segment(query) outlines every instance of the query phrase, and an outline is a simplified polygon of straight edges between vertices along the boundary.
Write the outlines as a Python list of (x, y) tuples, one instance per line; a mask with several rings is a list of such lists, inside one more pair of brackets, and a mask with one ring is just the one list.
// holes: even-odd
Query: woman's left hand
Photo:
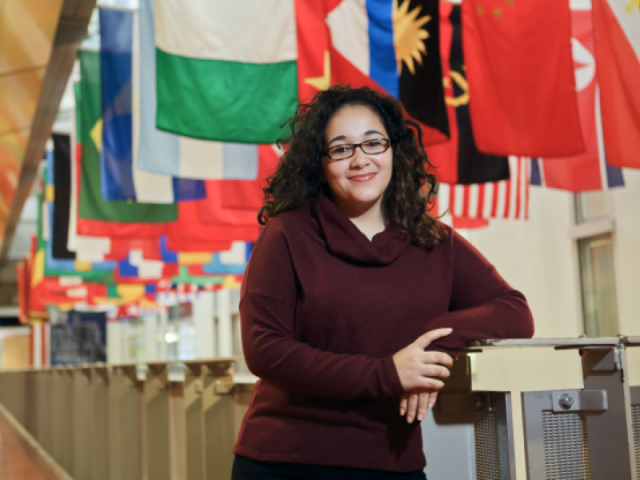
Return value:
[(417, 389), (406, 393), (401, 397), (400, 404), (400, 415), (402, 416), (406, 414), (407, 423), (412, 423), (414, 419), (423, 420), (426, 414), (427, 409), (433, 408), (437, 397), (437, 390)]

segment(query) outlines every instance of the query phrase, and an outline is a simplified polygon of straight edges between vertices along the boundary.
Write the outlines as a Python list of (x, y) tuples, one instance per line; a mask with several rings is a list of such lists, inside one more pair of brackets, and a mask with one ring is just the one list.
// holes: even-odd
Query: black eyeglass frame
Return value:
[[(349, 147), (351, 153), (349, 156), (336, 159), (329, 155), (329, 149), (321, 152), (323, 156), (325, 156), (334, 161), (338, 161), (345, 160), (351, 158), (355, 155), (356, 148), (360, 148), (365, 155), (376, 155), (384, 153), (389, 149), (392, 145), (390, 140), (383, 137), (365, 141), (358, 144), (342, 144), (336, 145), (329, 148), (342, 147)], [(362, 146), (374, 141), (381, 141), (386, 142), (386, 146), (382, 151), (374, 153), (366, 153)]]

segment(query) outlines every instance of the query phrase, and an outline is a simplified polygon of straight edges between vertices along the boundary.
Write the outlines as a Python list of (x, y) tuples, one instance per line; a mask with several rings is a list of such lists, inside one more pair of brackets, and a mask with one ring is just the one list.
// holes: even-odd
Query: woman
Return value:
[(424, 479), (425, 462), (419, 422), (441, 388), (456, 350), (479, 338), (531, 337), (534, 325), (524, 296), (510, 287), (480, 253), (454, 231), (427, 214), (437, 186), (416, 124), (406, 119), (400, 103), (366, 88), (335, 87), (317, 94), (309, 105), (301, 105), (290, 123), (292, 130), (287, 149), (265, 191), (266, 201), (258, 217), (265, 226), (255, 246), (243, 281), (240, 306), (244, 352), (249, 369), (259, 378), (236, 445), (233, 479)]

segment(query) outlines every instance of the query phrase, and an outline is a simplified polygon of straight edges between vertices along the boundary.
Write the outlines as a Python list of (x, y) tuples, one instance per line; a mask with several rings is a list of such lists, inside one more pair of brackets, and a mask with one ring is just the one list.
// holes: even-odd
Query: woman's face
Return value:
[[(334, 202), (346, 213), (356, 215), (366, 212), (373, 208), (380, 208), (382, 197), (391, 179), (393, 154), (391, 146), (385, 152), (376, 154), (365, 154), (361, 148), (356, 148), (353, 157), (341, 160), (331, 160), (326, 155), (322, 157), (324, 177), (331, 191)], [(331, 118), (326, 126), (324, 150), (346, 144), (358, 144), (362, 142), (380, 139), (388, 140), (388, 134), (378, 114), (369, 107), (360, 105), (350, 105), (341, 108)]]

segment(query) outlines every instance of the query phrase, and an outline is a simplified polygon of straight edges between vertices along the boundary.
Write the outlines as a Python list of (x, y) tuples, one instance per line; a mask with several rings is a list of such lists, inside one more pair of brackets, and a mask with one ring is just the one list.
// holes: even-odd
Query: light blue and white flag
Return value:
[(203, 271), (208, 274), (226, 274), (239, 275), (244, 274), (245, 269), (253, 248), (253, 244), (241, 241), (234, 241), (230, 250), (216, 253), (214, 254), (211, 262), (203, 265)]
[(105, 200), (130, 200), (146, 203), (173, 203), (177, 201), (201, 199), (207, 195), (202, 180), (176, 178), (167, 176), (140, 174), (134, 169), (134, 136), (139, 118), (134, 112), (134, 98), (140, 85), (135, 75), (139, 52), (137, 12), (100, 8), (101, 49), (101, 84), (103, 121), (102, 125), (101, 174), (102, 195)]

